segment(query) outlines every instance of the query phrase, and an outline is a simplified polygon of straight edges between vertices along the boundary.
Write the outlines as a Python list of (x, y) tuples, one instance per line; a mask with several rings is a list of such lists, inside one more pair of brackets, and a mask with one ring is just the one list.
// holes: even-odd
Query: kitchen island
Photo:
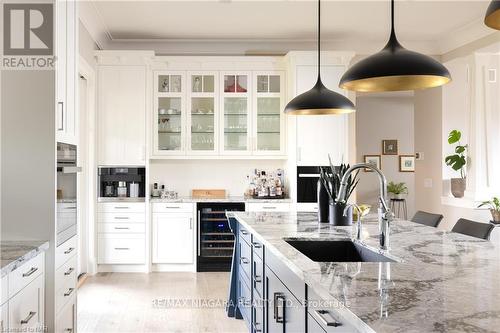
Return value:
[[(313, 261), (290, 244), (286, 240), (327, 241), (350, 240), (353, 233), (352, 227), (333, 227), (327, 224), (318, 224), (314, 214), (300, 213), (251, 213), (236, 212), (227, 214), (237, 237), (230, 300), (238, 303), (234, 308), (228, 307), (228, 314), (249, 321), (249, 330), (253, 332), (436, 332), (496, 332), (500, 327), (500, 249), (489, 242), (454, 233), (444, 232), (437, 229), (406, 221), (396, 220), (391, 224), (391, 240), (389, 253), (378, 250), (378, 223), (373, 217), (363, 222), (363, 245), (387, 256), (385, 262), (325, 262)], [(276, 284), (286, 287), (274, 292)], [(250, 244), (250, 253), (245, 244)], [(246, 267), (248, 260), (251, 265)]]

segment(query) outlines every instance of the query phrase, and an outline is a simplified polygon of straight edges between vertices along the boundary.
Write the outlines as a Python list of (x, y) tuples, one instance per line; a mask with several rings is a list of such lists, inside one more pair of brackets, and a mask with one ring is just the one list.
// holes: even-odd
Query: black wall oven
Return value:
[(206, 271), (230, 271), (234, 245), (234, 235), (229, 227), (228, 221), (226, 217), (226, 211), (245, 211), (245, 203), (197, 203), (197, 224), (198, 228), (197, 233), (197, 271), (201, 272)]

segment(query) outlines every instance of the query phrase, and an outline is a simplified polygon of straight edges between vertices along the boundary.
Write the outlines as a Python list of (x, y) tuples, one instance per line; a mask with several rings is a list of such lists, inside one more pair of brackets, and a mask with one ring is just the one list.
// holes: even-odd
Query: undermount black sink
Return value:
[(318, 262), (396, 262), (396, 261), (386, 256), (365, 247), (352, 241), (346, 240), (333, 241), (317, 240), (300, 240), (286, 239), (284, 240), (313, 261)]

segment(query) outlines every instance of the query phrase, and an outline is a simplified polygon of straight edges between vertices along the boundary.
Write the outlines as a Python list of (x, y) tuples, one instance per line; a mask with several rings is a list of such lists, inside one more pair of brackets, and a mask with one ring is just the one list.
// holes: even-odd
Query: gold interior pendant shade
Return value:
[(320, 0), (318, 0), (318, 77), (317, 82), (313, 88), (308, 91), (297, 96), (290, 101), (286, 106), (284, 111), (286, 114), (297, 115), (322, 115), (343, 114), (355, 112), (354, 104), (346, 97), (329, 89), (322, 83), (320, 75), (320, 33), (321, 11)]
[(442, 64), (430, 57), (407, 49), (402, 46), (397, 39), (394, 27), (394, 0), (391, 0), (391, 34), (388, 42), (384, 48), (379, 52), (362, 60), (351, 67), (341, 78), (339, 86), (344, 89), (362, 92), (373, 92), (394, 91), (417, 90), (435, 87), (443, 85), (452, 80), (449, 71)]
[(500, 30), (500, 0), (492, 0), (486, 12), (485, 18), (484, 21), (487, 26), (494, 29), (499, 30)]

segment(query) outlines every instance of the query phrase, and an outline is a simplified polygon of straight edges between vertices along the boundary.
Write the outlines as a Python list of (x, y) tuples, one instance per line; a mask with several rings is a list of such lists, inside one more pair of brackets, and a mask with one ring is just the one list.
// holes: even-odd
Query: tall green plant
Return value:
[[(320, 180), (327, 192), (331, 200), (335, 201), (339, 193), (340, 188), (342, 179), (346, 172), (350, 167), (350, 165), (342, 163), (337, 167), (333, 166), (329, 155), (329, 167), (320, 167)], [(359, 181), (358, 177), (359, 169), (354, 175), (350, 175), (347, 180), (346, 197), (346, 201), (348, 200), (357, 185)]]
[(450, 166), (454, 170), (460, 172), (461, 179), (466, 177), (465, 168), (467, 163), (466, 154), (466, 150), (468, 149), (468, 145), (461, 145), (460, 140), (462, 135), (460, 131), (456, 130), (452, 130), (449, 134), (448, 139), (448, 143), (451, 145), (458, 143), (454, 150), (456, 153), (445, 157), (445, 161), (446, 165)]

